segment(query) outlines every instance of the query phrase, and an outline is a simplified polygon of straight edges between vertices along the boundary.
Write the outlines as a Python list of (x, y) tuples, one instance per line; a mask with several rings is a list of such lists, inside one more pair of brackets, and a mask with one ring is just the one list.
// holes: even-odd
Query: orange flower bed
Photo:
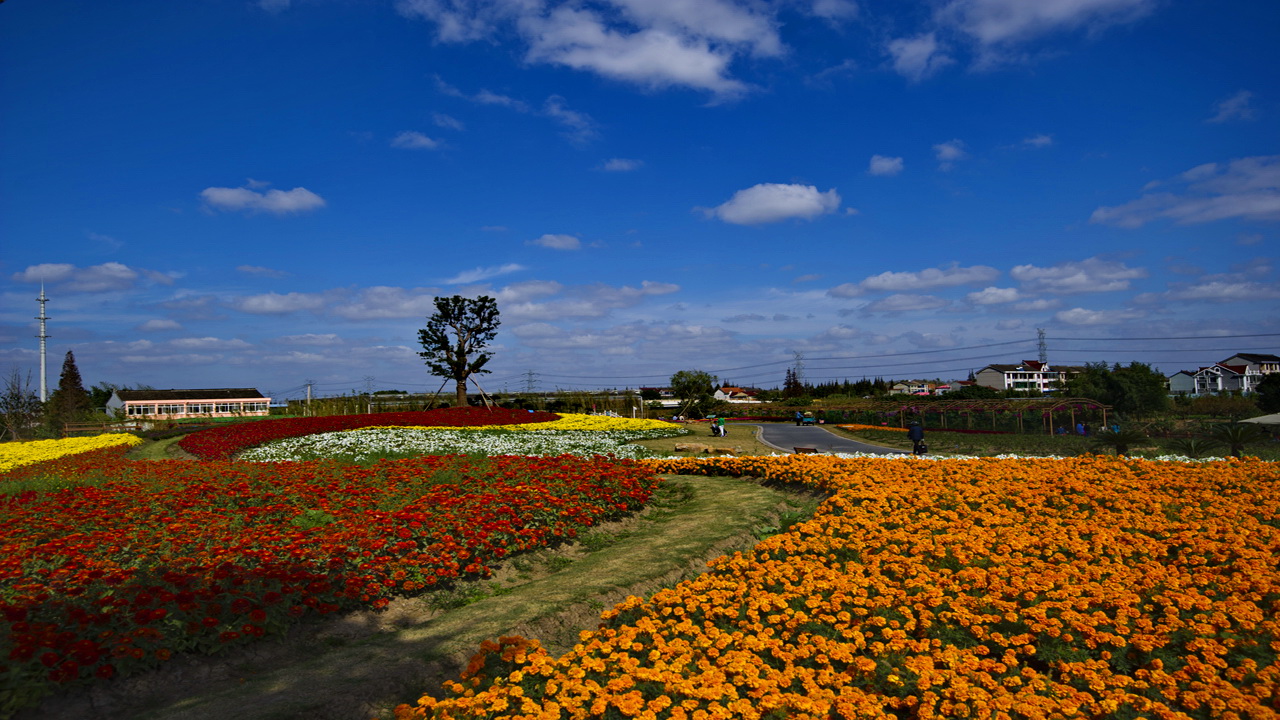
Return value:
[(853, 423), (848, 424), (840, 424), (835, 426), (838, 428), (856, 432), (859, 431), (874, 431), (907, 432), (906, 428), (895, 427), (884, 425), (872, 425)]
[(918, 462), (790, 456), (647, 461), (654, 472), (745, 476), (802, 484), (833, 493), (811, 520), (713, 564), (709, 573), (643, 599), (634, 596), (603, 614), (603, 624), (562, 657), (550, 656), (533, 641), (513, 637), (486, 644), (445, 699), (426, 697), (397, 709), (397, 718), (1016, 718), (1276, 718), (1280, 693), (1280, 470), (1264, 462), (1163, 463), (1106, 457)]

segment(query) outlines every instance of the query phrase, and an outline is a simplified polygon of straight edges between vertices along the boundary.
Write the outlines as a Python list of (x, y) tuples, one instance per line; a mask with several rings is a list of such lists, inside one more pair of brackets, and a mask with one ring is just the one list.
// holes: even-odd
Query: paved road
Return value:
[(797, 426), (791, 423), (763, 423), (759, 424), (729, 423), (729, 433), (732, 434), (735, 428), (741, 428), (740, 432), (752, 427), (760, 429), (759, 437), (761, 441), (784, 452), (791, 453), (797, 447), (811, 447), (822, 453), (852, 453), (905, 454), (904, 451), (862, 443), (836, 435), (819, 426)]

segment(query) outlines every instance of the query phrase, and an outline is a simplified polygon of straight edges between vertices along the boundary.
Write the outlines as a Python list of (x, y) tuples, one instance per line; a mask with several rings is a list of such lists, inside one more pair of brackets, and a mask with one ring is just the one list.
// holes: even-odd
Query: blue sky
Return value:
[(1280, 217), (1280, 4), (1253, 0), (946, 0), (890, 2), (886, 0), (222, 0), (102, 2), (11, 0), (0, 5), (0, 366), (39, 373), (35, 299), (43, 281), (48, 297), (51, 385), (69, 348), (87, 382), (184, 387), (254, 386), (277, 396), (297, 396), (308, 379), (321, 391), (438, 388), (417, 357), (417, 337), (436, 295), (494, 295), (502, 315), (488, 390), (658, 386), (677, 369), (703, 368), (735, 383), (776, 387), (799, 353), (808, 379), (959, 377), (988, 363), (1035, 359), (1037, 328), (1045, 329), (1051, 363), (1151, 361), (1167, 372), (1213, 363), (1241, 350), (1280, 352), (1280, 288), (1274, 263)]

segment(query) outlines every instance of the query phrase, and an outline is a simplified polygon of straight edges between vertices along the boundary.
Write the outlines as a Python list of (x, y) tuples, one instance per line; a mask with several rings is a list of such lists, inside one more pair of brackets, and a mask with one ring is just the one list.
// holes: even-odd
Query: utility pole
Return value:
[(536, 380), (537, 376), (536, 372), (531, 369), (525, 373), (525, 390), (527, 394), (532, 394), (536, 392), (537, 382)]
[(40, 315), (36, 317), (40, 322), (40, 333), (37, 337), (40, 341), (40, 399), (42, 403), (47, 401), (48, 397), (47, 386), (47, 340), (50, 336), (46, 333), (46, 323), (49, 318), (46, 313), (45, 306), (49, 299), (45, 294), (43, 281), (40, 295), (37, 299), (40, 307)]
[(804, 386), (805, 382), (804, 377), (804, 357), (802, 352), (798, 351), (793, 351), (794, 359), (795, 359), (794, 370), (797, 384)]
[(309, 417), (311, 413), (312, 387), (315, 382), (311, 379), (306, 379), (306, 412)]

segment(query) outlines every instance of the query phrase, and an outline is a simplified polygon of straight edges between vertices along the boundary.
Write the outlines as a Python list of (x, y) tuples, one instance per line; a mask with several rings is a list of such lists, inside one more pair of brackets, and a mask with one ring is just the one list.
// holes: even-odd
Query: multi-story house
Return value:
[(1072, 375), (1082, 372), (1085, 368), (1074, 366), (1060, 366), (1051, 368), (1049, 364), (1036, 361), (1024, 361), (1019, 365), (1003, 364), (991, 364), (978, 371), (974, 378), (976, 384), (999, 390), (1013, 390), (1044, 393), (1059, 390)]

